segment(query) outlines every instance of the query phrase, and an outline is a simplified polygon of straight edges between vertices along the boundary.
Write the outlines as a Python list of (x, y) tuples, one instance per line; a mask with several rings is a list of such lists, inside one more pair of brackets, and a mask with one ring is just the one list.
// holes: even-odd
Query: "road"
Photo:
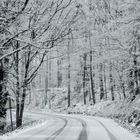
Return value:
[(15, 135), (7, 138), (4, 140), (140, 140), (140, 138), (137, 138), (129, 132), (120, 126), (112, 120), (98, 117), (94, 117), (79, 115), (73, 115), (55, 114), (35, 113), (29, 113), (31, 116), (39, 118), (46, 118), (47, 122), (37, 127), (26, 130)]

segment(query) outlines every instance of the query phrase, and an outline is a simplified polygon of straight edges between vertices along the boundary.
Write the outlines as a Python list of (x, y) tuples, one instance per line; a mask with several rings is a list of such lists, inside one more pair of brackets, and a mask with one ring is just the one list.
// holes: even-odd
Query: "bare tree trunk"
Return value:
[(29, 83), (28, 85), (29, 97), (29, 104), (28, 102), (29, 106), (31, 104), (32, 96), (31, 85)]
[[(20, 107), (20, 98), (19, 100), (20, 96), (20, 89), (19, 74), (19, 52), (17, 51), (14, 56), (15, 61), (15, 65), (16, 79), (16, 127), (18, 128), (20, 125), (19, 119)], [(17, 41), (16, 45), (16, 49), (20, 48), (19, 47), (19, 42)]]
[(90, 52), (90, 75), (91, 89), (92, 96), (93, 104), (97, 103), (96, 102), (95, 95), (95, 88), (94, 90), (95, 86), (95, 85), (93, 77), (94, 76), (92, 70), (93, 72), (92, 65), (92, 49)]
[(24, 77), (23, 82), (23, 90), (21, 100), (20, 110), (19, 115), (19, 127), (22, 126), (23, 117), (23, 113), (25, 104), (26, 93), (27, 89), (27, 84), (28, 86), (27, 81), (28, 74), (30, 63), (30, 59), (31, 51), (31, 47), (29, 47), (27, 53), (25, 53), (25, 73), (23, 79)]
[(125, 82), (124, 84), (122, 77), (124, 76), (122, 75), (118, 76), (120, 77), (120, 83), (123, 95), (124, 100), (126, 98), (125, 87)]
[(11, 100), (10, 96), (9, 99), (8, 98), (9, 102), (10, 115), (11, 127), (12, 132), (13, 130), (13, 124), (12, 111)]
[(71, 78), (70, 80), (71, 77), (70, 72), (70, 40), (68, 40), (68, 48), (67, 49), (68, 53), (67, 51), (68, 57), (68, 106), (69, 108), (71, 104), (70, 102), (71, 98), (70, 100), (71, 96), (71, 87), (70, 82)]
[(92, 58), (93, 53), (92, 52), (91, 39), (90, 30), (89, 33), (89, 38), (90, 52), (90, 80), (91, 84), (90, 82), (91, 86), (91, 90), (93, 103), (94, 105), (96, 103), (95, 94), (95, 88), (94, 90), (95, 86), (95, 85), (93, 77), (94, 76), (93, 73), (93, 69), (92, 65), (93, 57)]
[(49, 67), (49, 87), (53, 86), (52, 85), (51, 81), (52, 77), (52, 65), (51, 56), (51, 52), (50, 54)]
[(83, 67), (83, 90), (84, 100), (84, 104), (86, 104), (86, 88), (85, 90), (86, 82), (86, 69), (88, 68), (86, 68), (87, 54), (85, 53), (83, 57), (84, 66)]
[(104, 62), (104, 91), (106, 101), (107, 99), (107, 87), (106, 74), (106, 66)]
[(90, 83), (89, 85), (89, 91), (88, 89), (89, 93), (89, 103), (92, 99), (91, 90)]
[(46, 56), (47, 58), (46, 67), (46, 71), (45, 84), (45, 99), (44, 97), (45, 101), (44, 100), (45, 104), (45, 106), (48, 102), (48, 83), (49, 85), (48, 80), (49, 82), (48, 75), (48, 56)]
[(112, 72), (112, 63), (110, 61), (110, 85), (111, 95), (112, 101), (115, 100), (114, 89), (113, 77)]
[(57, 86), (58, 88), (61, 87), (62, 81), (62, 75), (60, 71), (60, 68), (61, 60), (58, 59), (57, 62), (57, 83), (58, 81)]
[[(23, 89), (22, 97), (20, 109), (19, 120), (19, 124), (18, 122), (19, 127), (22, 126), (23, 118), (23, 113), (25, 104), (26, 90), (26, 86), (24, 86)], [(24, 82), (24, 84), (25, 84), (25, 83)]]
[[(8, 93), (5, 93), (6, 89), (5, 88), (5, 82), (6, 76), (7, 78), (4, 68), (3, 64), (4, 65), (2, 61), (0, 61), (0, 119), (5, 119), (6, 117), (6, 111), (5, 106), (8, 99), (8, 97), (7, 99)], [(0, 125), (0, 130), (4, 131), (3, 130), (4, 128), (4, 123)]]
[(104, 99), (104, 94), (105, 96), (104, 91), (103, 78), (103, 73), (102, 75), (103, 67), (102, 63), (101, 62), (99, 67), (100, 71), (99, 77), (100, 85), (100, 100)]
[[(23, 117), (23, 113), (25, 104), (26, 90), (27, 86), (27, 80), (29, 65), (29, 61), (27, 61), (25, 69), (25, 73), (23, 87), (23, 91), (22, 96), (20, 109), (19, 120), (19, 126), (22, 126)], [(29, 57), (29, 56), (28, 55), (28, 57)], [(28, 60), (29, 60), (29, 59), (28, 58)]]
[(124, 81), (122, 84), (122, 90), (124, 99), (126, 99), (125, 86)]
[[(135, 88), (135, 92), (134, 95), (135, 93), (134, 97), (135, 96), (139, 94), (139, 86), (138, 75), (137, 62), (137, 56), (134, 55), (133, 61), (134, 65), (134, 74)], [(135, 51), (136, 53), (136, 50)]]

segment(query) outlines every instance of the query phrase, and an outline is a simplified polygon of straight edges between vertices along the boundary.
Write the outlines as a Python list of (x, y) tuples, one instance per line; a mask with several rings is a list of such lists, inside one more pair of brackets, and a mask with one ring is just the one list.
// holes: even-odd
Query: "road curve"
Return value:
[(91, 117), (79, 115), (73, 115), (55, 114), (35, 113), (28, 113), (31, 117), (42, 118), (46, 118), (47, 122), (40, 126), (23, 131), (22, 131), (15, 135), (1, 139), (0, 140), (140, 140), (139, 138), (137, 138), (128, 132), (128, 131), (121, 127), (112, 120), (98, 117)]
[[(48, 138), (46, 138), (46, 140), (55, 140), (57, 137), (64, 129), (67, 126), (68, 120), (64, 118), (61, 118), (64, 121), (64, 125), (54, 132), (51, 136), (49, 136)], [(60, 117), (59, 117), (60, 118)]]

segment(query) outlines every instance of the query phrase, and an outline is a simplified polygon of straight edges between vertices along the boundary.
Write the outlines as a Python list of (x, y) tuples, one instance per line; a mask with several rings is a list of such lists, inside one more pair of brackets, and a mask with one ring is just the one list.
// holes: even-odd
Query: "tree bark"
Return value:
[(112, 101), (115, 100), (114, 89), (113, 77), (112, 72), (112, 63), (110, 61), (110, 85), (111, 95)]
[(71, 96), (71, 87), (70, 82), (71, 78), (70, 80), (71, 77), (70, 72), (70, 39), (68, 42), (68, 53), (67, 51), (68, 55), (68, 107), (70, 107), (71, 103), (70, 104)]
[(58, 81), (57, 86), (58, 88), (61, 87), (62, 81), (62, 75), (60, 71), (61, 60), (58, 59), (57, 62), (57, 83)]
[(45, 102), (44, 100), (45, 105), (45, 107), (48, 102), (48, 83), (49, 85), (48, 80), (49, 82), (48, 75), (48, 56), (46, 56), (47, 58), (46, 67), (46, 71), (45, 84)]
[[(5, 106), (8, 99), (7, 98), (8, 95), (5, 91), (5, 85), (4, 87), (5, 81), (4, 81), (6, 77), (6, 75), (4, 69), (3, 63), (4, 62), (0, 61), (0, 119), (6, 119), (6, 111)], [(0, 125), (0, 129), (2, 132), (4, 128), (4, 124), (7, 122), (3, 122), (1, 126)]]
[(18, 123), (19, 127), (22, 126), (23, 117), (23, 113), (25, 104), (26, 92), (27, 88), (26, 90), (28, 83), (27, 85), (27, 80), (28, 74), (30, 63), (31, 48), (32, 47), (29, 47), (27, 53), (25, 53), (25, 71), (23, 79), (23, 90), (22, 94), (20, 107), (19, 116), (18, 122), (19, 124)]
[(123, 95), (124, 100), (126, 98), (125, 87), (125, 83), (123, 81), (123, 77), (122, 79), (123, 75), (120, 75), (120, 83)]
[[(6, 111), (7, 109), (5, 107), (8, 100), (8, 92), (6, 90), (7, 74), (5, 67), (6, 65), (4, 58), (3, 60), (0, 60), (0, 119), (1, 119), (5, 120), (6, 118)], [(2, 123), (0, 126), (0, 130), (3, 131), (4, 129), (4, 127), (6, 123), (5, 121), (0, 123)], [(3, 56), (3, 53), (1, 49), (0, 52), (0, 56)], [(8, 60), (7, 63), (8, 65)]]
[(107, 95), (107, 85), (106, 72), (106, 66), (104, 62), (104, 91), (106, 101), (108, 96)]
[(86, 104), (86, 88), (85, 90), (86, 82), (86, 69), (88, 68), (86, 68), (87, 54), (85, 53), (83, 57), (83, 63), (84, 61), (83, 68), (83, 92), (84, 100), (84, 104)]
[[(20, 105), (20, 98), (19, 100), (20, 96), (20, 89), (19, 74), (19, 52), (17, 51), (14, 56), (15, 61), (15, 65), (16, 79), (16, 127), (18, 128), (20, 123), (19, 120)], [(19, 48), (19, 44), (17, 40), (16, 47), (17, 50)]]
[(26, 90), (27, 86), (27, 80), (28, 72), (29, 64), (28, 63), (30, 62), (27, 62), (25, 72), (24, 82), (23, 86), (23, 90), (21, 102), (20, 108), (19, 119), (19, 127), (22, 126), (23, 117), (23, 113), (25, 104)]
[(93, 56), (92, 49), (91, 38), (90, 29), (89, 32), (89, 42), (90, 52), (89, 56), (90, 54), (90, 65), (89, 63), (90, 67), (89, 65), (90, 69), (90, 79), (91, 89), (93, 104), (97, 103), (96, 102), (95, 95), (95, 88), (94, 90), (95, 86), (94, 79), (93, 80), (94, 75), (93, 74), (93, 65), (92, 64), (93, 58), (92, 54)]
[(99, 77), (100, 85), (100, 100), (104, 99), (104, 94), (105, 96), (104, 91), (103, 78), (103, 73), (102, 75), (103, 67), (102, 63), (101, 62), (99, 67), (100, 71)]
[(95, 88), (94, 90), (95, 86), (95, 85), (93, 77), (94, 76), (92, 70), (93, 72), (92, 65), (92, 49), (90, 52), (90, 75), (91, 89), (92, 96), (93, 104), (97, 103), (96, 102), (95, 95)]

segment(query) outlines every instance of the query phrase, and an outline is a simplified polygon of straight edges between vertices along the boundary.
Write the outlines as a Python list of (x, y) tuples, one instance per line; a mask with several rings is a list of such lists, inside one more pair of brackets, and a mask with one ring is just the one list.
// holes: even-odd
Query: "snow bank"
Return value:
[(74, 107), (68, 108), (68, 113), (74, 113), (83, 114), (92, 115), (96, 115), (100, 113), (100, 116), (102, 114), (103, 116), (102, 110), (104, 110), (104, 108), (112, 104), (112, 101), (103, 101), (105, 102), (101, 102), (94, 105), (84, 105), (80, 103), (76, 104), (76, 106)]
[(6, 134), (0, 137), (0, 140), (7, 140), (8, 138), (12, 138), (22, 134), (23, 133), (27, 132), (28, 131), (42, 126), (47, 124), (49, 122), (44, 120), (43, 120), (39, 120), (35, 122), (29, 125), (28, 125), (25, 127), (20, 128), (10, 133), (6, 133)]
[(128, 99), (124, 101), (125, 100), (119, 101), (103, 101), (98, 103), (94, 105), (90, 105), (76, 104), (76, 106), (69, 108), (68, 108), (67, 112), (70, 114), (83, 114), (87, 115), (96, 116), (105, 117), (113, 119), (132, 132), (132, 131), (136, 133), (139, 137), (140, 127), (140, 97), (138, 97), (132, 102)]

